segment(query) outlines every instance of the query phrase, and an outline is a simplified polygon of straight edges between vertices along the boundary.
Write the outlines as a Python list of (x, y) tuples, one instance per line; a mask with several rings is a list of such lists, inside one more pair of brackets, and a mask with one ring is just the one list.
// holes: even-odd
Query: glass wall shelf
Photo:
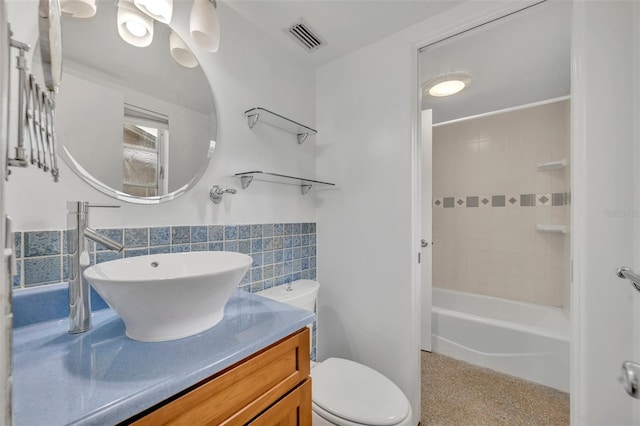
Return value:
[(330, 186), (335, 186), (335, 183), (324, 182), (311, 179), (297, 177), (261, 171), (251, 171), (247, 172), (237, 173), (234, 175), (241, 178), (241, 185), (243, 189), (247, 188), (255, 178), (269, 182), (280, 183), (289, 183), (294, 182), (300, 184), (301, 192), (304, 195), (310, 190), (313, 185)]
[(248, 120), (248, 127), (253, 128), (256, 124), (259, 121), (272, 126), (296, 135), (297, 137), (298, 144), (302, 144), (306, 140), (308, 136), (317, 134), (316, 130), (289, 119), (285, 117), (260, 107), (256, 107), (245, 111), (245, 115)]

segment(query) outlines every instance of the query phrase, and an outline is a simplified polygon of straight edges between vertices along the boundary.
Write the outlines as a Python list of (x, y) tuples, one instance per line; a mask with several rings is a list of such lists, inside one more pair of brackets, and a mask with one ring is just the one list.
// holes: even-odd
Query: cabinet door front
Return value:
[(310, 376), (309, 351), (309, 330), (305, 328), (256, 354), (188, 393), (148, 414), (133, 424), (137, 426), (181, 425), (189, 426), (214, 425), (244, 425)]
[(252, 426), (311, 426), (312, 422), (311, 379), (309, 378), (289, 394), (258, 417), (248, 424)]

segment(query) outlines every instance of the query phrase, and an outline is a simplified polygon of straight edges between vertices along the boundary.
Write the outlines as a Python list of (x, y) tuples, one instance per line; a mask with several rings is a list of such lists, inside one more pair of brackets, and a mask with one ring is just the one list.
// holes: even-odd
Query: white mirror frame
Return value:
[(177, 198), (186, 192), (198, 182), (206, 170), (208, 166), (213, 150), (214, 149), (210, 148), (207, 157), (207, 161), (194, 176), (189, 182), (171, 193), (159, 196), (145, 197), (131, 195), (114, 189), (108, 186), (95, 178), (78, 163), (68, 151), (63, 145), (60, 155), (68, 166), (83, 180), (91, 186), (103, 193), (119, 200), (136, 204), (153, 205), (173, 200)]

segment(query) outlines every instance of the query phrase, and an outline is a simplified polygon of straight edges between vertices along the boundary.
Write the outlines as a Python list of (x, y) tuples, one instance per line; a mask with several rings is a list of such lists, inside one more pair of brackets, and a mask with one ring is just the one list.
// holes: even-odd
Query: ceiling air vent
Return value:
[(284, 30), (290, 36), (295, 40), (309, 52), (314, 51), (327, 44), (325, 40), (316, 33), (304, 20), (301, 20)]

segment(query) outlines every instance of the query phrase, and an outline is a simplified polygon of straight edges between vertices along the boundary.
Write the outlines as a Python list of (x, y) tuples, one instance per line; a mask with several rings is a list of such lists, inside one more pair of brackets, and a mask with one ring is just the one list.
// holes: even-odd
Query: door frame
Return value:
[[(417, 262), (422, 232), (421, 187), (421, 133), (421, 87), (418, 70), (420, 50), (425, 47), (507, 16), (548, 0), (527, 0), (501, 3), (485, 9), (472, 18), (464, 19), (454, 22), (445, 30), (425, 35), (411, 44), (412, 77), (413, 86), (411, 104), (414, 109), (411, 119), (411, 142), (412, 162), (411, 166), (412, 184), (412, 273), (413, 318), (417, 326), (414, 333), (417, 353), (421, 350), (422, 325), (421, 321), (423, 309), (421, 288), (422, 284), (421, 265)], [(570, 343), (571, 347), (570, 364), (570, 406), (571, 424), (577, 424), (581, 411), (580, 402), (582, 398), (578, 370), (579, 350), (579, 337), (580, 331), (577, 313), (580, 307), (580, 300), (578, 286), (574, 284), (575, 278), (573, 273), (570, 287), (571, 319)], [(571, 50), (572, 111), (574, 103), (573, 99), (574, 91), (587, 89), (583, 86), (574, 83), (574, 78), (578, 78), (575, 65), (582, 59), (574, 53), (575, 41), (572, 39)], [(571, 268), (578, 268), (579, 258), (574, 258), (575, 238), (577, 228), (575, 221), (574, 205), (571, 204), (571, 231), (569, 235), (571, 248)], [(571, 152), (575, 149), (577, 134), (576, 113), (572, 112), (571, 132)], [(572, 172), (572, 193), (576, 185), (581, 186), (584, 182), (584, 176)], [(571, 35), (574, 39), (575, 22), (572, 23)], [(580, 163), (571, 155), (571, 165)], [(574, 22), (577, 18), (573, 10), (571, 16)], [(572, 9), (575, 9), (576, 0), (572, 0)], [(425, 309), (432, 310), (430, 306)]]

